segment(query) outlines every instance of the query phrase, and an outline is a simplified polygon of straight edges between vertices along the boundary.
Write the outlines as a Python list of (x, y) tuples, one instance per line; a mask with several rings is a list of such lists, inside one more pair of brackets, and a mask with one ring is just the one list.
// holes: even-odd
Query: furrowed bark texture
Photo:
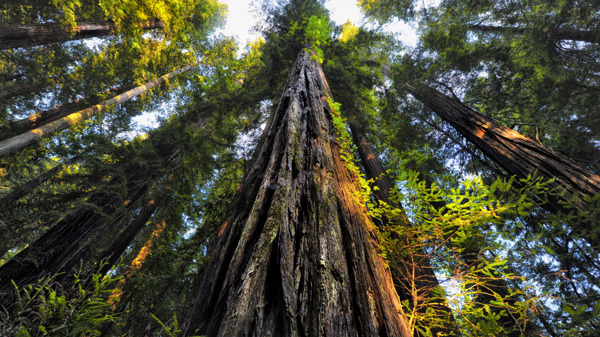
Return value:
[[(572, 199), (575, 194), (579, 196), (575, 205), (583, 210), (588, 209), (590, 203), (583, 198), (590, 197), (600, 192), (600, 177), (576, 165), (563, 157), (515, 131), (496, 122), (489, 118), (478, 113), (459, 102), (430, 87), (415, 88), (407, 84), (408, 91), (436, 113), (481, 150), (484, 154), (492, 159), (510, 174), (522, 178), (535, 173), (548, 179), (555, 178), (552, 187), (558, 187), (562, 192), (559, 196), (551, 198), (545, 206), (548, 210), (554, 212), (564, 209), (563, 203)], [(592, 228), (593, 224), (583, 223), (577, 225), (586, 231)]]
[[(433, 308), (437, 317), (444, 322), (445, 326), (429, 326), (433, 336), (444, 335), (459, 335), (450, 309), (444, 296), (436, 295), (436, 290), (439, 290), (440, 285), (435, 275), (429, 259), (421, 249), (408, 248), (412, 251), (412, 255), (407, 255), (391, 257), (389, 262), (396, 290), (402, 301), (407, 300), (414, 304), (416, 300), (420, 305), (426, 304), (417, 311), (421, 314), (426, 314), (426, 308)], [(404, 212), (402, 204), (394, 202), (390, 199), (390, 192), (395, 185), (386, 173), (382, 164), (363, 131), (356, 123), (349, 123), (354, 143), (357, 147), (358, 153), (368, 179), (373, 179), (376, 187), (373, 191), (375, 198), (403, 211), (403, 216), (397, 225), (404, 226), (412, 226)], [(383, 218), (381, 222), (381, 230), (386, 230), (386, 226), (390, 224), (388, 219)], [(392, 238), (407, 245), (408, 239), (396, 235)]]
[[(65, 25), (60, 23), (33, 24), (25, 25), (13, 25), (0, 27), (0, 50), (24, 47), (28, 47), (88, 38), (105, 36), (111, 34), (115, 29), (115, 24), (110, 21), (88, 22), (79, 21), (74, 28)], [(150, 20), (140, 28), (145, 30), (160, 29), (164, 28), (164, 23), (159, 20)]]
[(326, 98), (329, 90), (319, 65), (311, 59), (309, 52), (302, 52), (294, 65), (278, 107), (256, 162), (243, 183), (232, 214), (221, 228), (219, 240), (184, 331), (189, 337), (198, 328), (201, 335), (214, 336), (411, 336), (389, 273), (378, 253), (374, 228), (357, 196), (360, 191), (355, 178), (346, 168), (339, 156), (339, 145), (335, 138)]

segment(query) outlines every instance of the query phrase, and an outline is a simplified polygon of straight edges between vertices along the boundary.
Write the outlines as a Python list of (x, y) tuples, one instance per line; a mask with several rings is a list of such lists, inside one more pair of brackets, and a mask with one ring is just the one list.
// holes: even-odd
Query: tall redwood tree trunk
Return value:
[[(492, 159), (510, 174), (522, 178), (535, 173), (547, 179), (555, 179), (552, 186), (557, 188), (562, 193), (555, 197), (551, 197), (545, 205), (548, 210), (554, 212), (564, 209), (564, 202), (572, 200), (574, 195), (579, 195), (575, 205), (583, 210), (587, 210), (591, 204), (584, 198), (600, 193), (600, 176), (582, 168), (549, 149), (517, 132), (494, 121), (490, 118), (480, 114), (467, 107), (457, 100), (449, 97), (430, 87), (421, 87), (417, 89), (407, 84), (408, 91), (436, 113), (481, 150), (484, 154)], [(594, 227), (594, 223), (580, 223), (575, 225), (585, 233)], [(600, 243), (597, 239), (588, 238), (588, 242), (599, 248)]]
[(48, 83), (20, 83), (15, 85), (7, 87), (0, 89), (0, 100), (7, 100), (13, 97), (25, 95), (34, 92), (40, 91), (46, 87)]
[(0, 157), (12, 152), (34, 144), (43, 138), (51, 136), (56, 133), (79, 123), (86, 119), (105, 111), (110, 106), (126, 102), (144, 93), (170, 79), (195, 67), (196, 65), (192, 64), (173, 71), (158, 78), (132, 89), (118, 95), (93, 106), (70, 114), (47, 123), (37, 128), (29, 130), (7, 139), (0, 141)]
[[(24, 25), (20, 25), (0, 26), (0, 50), (24, 47), (28, 47), (88, 38), (105, 36), (110, 34), (115, 30), (115, 25), (112, 21), (85, 22), (79, 21), (76, 26), (72, 28), (61, 23), (32, 24)], [(145, 30), (160, 29), (164, 28), (164, 23), (159, 20), (150, 20), (140, 28)]]
[[(87, 106), (98, 104), (101, 100), (96, 96), (89, 96), (84, 98), (78, 99), (72, 102), (62, 104), (51, 109), (36, 113), (25, 118), (8, 122), (7, 125), (0, 125), (0, 140), (4, 140), (13, 136), (42, 126), (47, 123), (57, 120), (86, 107)], [(120, 86), (108, 90), (102, 93), (108, 95), (118, 95), (126, 91)]]
[(335, 138), (326, 97), (329, 91), (320, 67), (307, 52), (302, 52), (292, 70), (278, 107), (268, 129), (256, 162), (241, 187), (233, 212), (222, 226), (218, 243), (214, 250), (193, 309), (186, 322), (184, 335), (191, 335), (197, 330), (209, 336), (411, 336), (389, 273), (377, 251), (375, 229), (357, 195), (361, 193), (354, 175), (349, 173), (339, 155), (339, 145)]
[[(594, 31), (588, 31), (565, 28), (562, 28), (549, 32), (548, 36), (553, 39), (560, 40), (569, 40), (586, 42), (591, 43), (595, 43), (600, 42), (600, 34)], [(503, 34), (508, 36), (513, 35), (520, 35), (529, 32), (534, 32), (533, 28), (514, 27), (506, 26), (497, 26), (473, 24), (469, 25), (469, 29), (474, 31)]]

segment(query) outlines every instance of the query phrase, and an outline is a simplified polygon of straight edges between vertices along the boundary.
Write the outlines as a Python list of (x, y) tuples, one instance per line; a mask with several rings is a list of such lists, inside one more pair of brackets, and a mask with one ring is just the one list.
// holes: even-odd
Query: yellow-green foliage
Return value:
[[(354, 151), (354, 146), (351, 138), (346, 128), (346, 124), (345, 119), (342, 118), (340, 112), (341, 104), (336, 102), (329, 96), (327, 96), (327, 101), (331, 110), (333, 125), (338, 135), (338, 140), (340, 143), (340, 157), (345, 163), (346, 168), (356, 176), (360, 185), (362, 191), (361, 195), (356, 196), (361, 200), (363, 204), (367, 204), (369, 201), (371, 192), (370, 181), (365, 179), (363, 174), (360, 170), (355, 160)], [(379, 216), (377, 208), (369, 208), (370, 216), (378, 218)]]
[[(508, 260), (505, 253), (509, 239), (501, 229), (508, 223), (514, 223), (518, 217), (526, 216), (546, 197), (553, 192), (548, 188), (548, 182), (532, 177), (518, 181), (514, 178), (507, 180), (498, 179), (488, 187), (478, 176), (463, 181), (455, 188), (445, 191), (435, 184), (427, 187), (425, 182), (418, 179), (418, 173), (408, 171), (401, 176), (406, 194), (392, 191), (392, 200), (398, 204), (405, 204), (411, 221), (410, 227), (401, 219), (402, 211), (384, 203), (378, 210), (388, 221), (387, 231), (379, 231), (385, 258), (404, 261), (404, 285), (410, 293), (417, 294), (418, 299), (404, 302), (406, 312), (415, 329), (425, 336), (431, 335), (430, 327), (448, 325), (447, 317), (428, 309), (430, 299), (425, 295), (430, 291), (442, 291), (417, 286), (417, 280), (411, 280), (411, 268), (419, 266), (426, 259), (431, 261), (448, 294), (448, 300), (462, 334), (472, 336), (496, 336), (506, 334), (509, 329), (524, 331), (528, 320), (526, 316), (535, 310), (535, 303), (539, 300), (523, 277), (513, 274), (506, 267)], [(503, 326), (501, 320), (509, 318), (513, 323), (510, 327)]]

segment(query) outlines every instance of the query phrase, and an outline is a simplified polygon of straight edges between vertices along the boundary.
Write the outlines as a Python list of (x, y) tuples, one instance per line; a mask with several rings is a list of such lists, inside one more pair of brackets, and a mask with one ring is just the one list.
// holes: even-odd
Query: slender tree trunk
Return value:
[(166, 227), (166, 223), (162, 221), (153, 232), (150, 238), (140, 250), (128, 268), (123, 278), (119, 280), (117, 284), (109, 296), (108, 301), (114, 311), (118, 304), (123, 293), (123, 288), (127, 280), (131, 277), (133, 273), (137, 271), (142, 267), (144, 263), (146, 258), (150, 253), (154, 244), (155, 239), (159, 237)]
[[(484, 154), (492, 159), (510, 174), (524, 179), (529, 175), (537, 174), (547, 179), (555, 179), (551, 186), (556, 188), (563, 193), (555, 197), (550, 197), (544, 207), (553, 212), (564, 210), (564, 202), (571, 201), (577, 194), (576, 206), (585, 211), (591, 206), (585, 197), (591, 197), (600, 192), (600, 177), (576, 165), (565, 158), (534, 141), (509, 128), (502, 125), (474, 111), (455, 99), (449, 97), (430, 87), (415, 88), (407, 84), (408, 91), (436, 113), (481, 150)], [(590, 223), (573, 224), (586, 233), (595, 226)], [(588, 241), (597, 247), (600, 241), (588, 237)]]
[(116, 104), (120, 104), (129, 100), (151, 89), (169, 79), (177, 75), (192, 69), (196, 65), (189, 65), (162, 76), (156, 79), (94, 106), (71, 114), (52, 122), (46, 124), (40, 127), (23, 133), (0, 142), (0, 157), (5, 155), (10, 152), (19, 150), (27, 146), (35, 143), (43, 138), (50, 136), (57, 132), (79, 123), (84, 120), (97, 114), (105, 110), (109, 107)]
[(241, 188), (232, 214), (222, 226), (219, 239), (192, 311), (186, 320), (185, 335), (193, 335), (197, 329), (209, 336), (411, 336), (389, 273), (377, 251), (375, 228), (356, 194), (360, 192), (355, 176), (349, 173), (339, 156), (339, 145), (335, 138), (326, 100), (329, 91), (321, 69), (308, 52), (302, 52), (293, 68), (276, 112), (257, 160)]
[[(593, 31), (585, 31), (565, 28), (561, 28), (550, 32), (549, 37), (558, 40), (569, 40), (593, 43), (600, 42), (600, 34)], [(529, 32), (534, 32), (533, 28), (498, 26), (494, 26), (473, 24), (468, 26), (470, 30), (482, 32), (497, 33), (507, 35), (520, 35)]]
[[(34, 114), (26, 118), (10, 122), (6, 125), (0, 125), (0, 140), (37, 128), (45, 124), (66, 116), (86, 106), (99, 103), (99, 99), (95, 96), (89, 96), (72, 102), (63, 104), (42, 112)], [(120, 87), (116, 87), (104, 92), (107, 94), (119, 95), (125, 90)]]
[(51, 169), (45, 172), (33, 179), (24, 184), (17, 187), (12, 190), (6, 195), (0, 199), (0, 209), (4, 208), (15, 202), (24, 196), (28, 194), (34, 189), (56, 175), (62, 170), (64, 166), (62, 164), (58, 164)]
[[(7, 49), (36, 46), (87, 38), (105, 36), (111, 34), (116, 28), (114, 23), (109, 21), (89, 22), (78, 21), (76, 27), (72, 28), (60, 23), (33, 24), (25, 25), (13, 25), (0, 27), (0, 50)], [(161, 29), (165, 26), (161, 20), (150, 20), (141, 27), (145, 30)]]
[[(408, 300), (413, 303), (419, 313), (425, 315), (427, 308), (433, 308), (442, 325), (436, 326), (429, 326), (433, 336), (459, 335), (452, 315), (452, 311), (448, 306), (442, 290), (429, 261), (422, 249), (416, 249), (408, 248), (412, 250), (411, 256), (406, 256), (394, 258), (390, 257), (389, 262), (397, 291), (402, 301)], [(397, 225), (405, 227), (412, 227), (402, 205), (390, 199), (390, 191), (394, 189), (394, 185), (384, 169), (382, 164), (362, 130), (356, 123), (350, 122), (349, 124), (354, 142), (357, 146), (359, 156), (368, 179), (373, 179), (376, 188), (373, 192), (375, 198), (403, 211)], [(402, 238), (397, 235), (393, 238), (406, 245), (409, 241), (407, 237)], [(382, 219), (381, 229), (385, 230), (389, 223), (389, 219)]]
[(1, 89), (0, 90), (0, 100), (6, 100), (18, 96), (25, 95), (29, 93), (39, 91), (43, 89), (47, 85), (44, 83), (22, 83)]

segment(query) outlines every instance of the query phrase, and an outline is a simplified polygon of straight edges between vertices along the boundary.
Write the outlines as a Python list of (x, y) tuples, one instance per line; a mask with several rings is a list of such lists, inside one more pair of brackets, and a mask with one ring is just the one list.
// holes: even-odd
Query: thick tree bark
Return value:
[[(95, 96), (90, 96), (57, 106), (49, 110), (43, 111), (22, 119), (10, 122), (6, 125), (0, 125), (0, 141), (10, 137), (39, 127), (47, 123), (57, 120), (85, 107), (99, 103), (100, 99)], [(125, 91), (120, 87), (114, 87), (103, 94), (118, 95)]]
[(71, 114), (52, 122), (50, 122), (40, 127), (23, 133), (0, 142), (0, 157), (5, 155), (10, 152), (19, 150), (27, 146), (35, 143), (43, 138), (51, 136), (55, 133), (74, 125), (105, 110), (109, 107), (116, 104), (120, 104), (129, 100), (151, 89), (169, 79), (179, 74), (183, 73), (192, 69), (196, 65), (189, 65), (162, 76), (156, 79), (94, 106)]
[[(417, 89), (407, 84), (408, 91), (436, 113), (481, 150), (484, 154), (492, 159), (510, 174), (522, 178), (535, 174), (548, 179), (555, 179), (551, 186), (556, 188), (563, 193), (555, 197), (550, 197), (545, 206), (549, 211), (555, 212), (564, 209), (564, 203), (572, 200), (575, 194), (580, 197), (576, 200), (576, 206), (585, 211), (590, 206), (584, 197), (591, 197), (600, 192), (600, 177), (578, 166), (567, 159), (515, 131), (496, 122), (491, 119), (476, 112), (457, 101), (430, 87), (422, 87)], [(590, 223), (573, 224), (587, 233), (595, 225)], [(598, 247), (598, 241), (589, 238), (589, 242)]]
[[(431, 266), (430, 261), (421, 248), (412, 249), (411, 256), (404, 256), (404, 259), (390, 257), (389, 262), (397, 292), (403, 302), (407, 300), (419, 306), (427, 302), (426, 307), (418, 308), (419, 314), (426, 314), (425, 308), (433, 308), (437, 317), (446, 325), (434, 326), (429, 326), (433, 336), (459, 335), (452, 316), (452, 311), (448, 306), (445, 297), (439, 295), (444, 291), (438, 291), (440, 286)], [(372, 193), (379, 200), (394, 207), (402, 210), (402, 215), (395, 225), (410, 227), (411, 225), (402, 205), (390, 199), (390, 192), (395, 186), (384, 169), (382, 164), (362, 130), (355, 122), (349, 123), (354, 143), (357, 147), (358, 153), (368, 179), (373, 179), (375, 188)], [(385, 230), (390, 220), (383, 218), (380, 230)], [(406, 245), (409, 239), (396, 236), (394, 238)]]
[[(586, 42), (591, 43), (595, 43), (600, 42), (600, 34), (593, 31), (586, 31), (564, 28), (563, 28), (552, 31), (549, 32), (548, 36), (553, 39), (558, 40), (569, 40)], [(494, 26), (473, 24), (468, 26), (470, 30), (482, 32), (497, 33), (507, 35), (518, 35), (534, 31), (534, 28), (513, 27), (503, 26)]]
[[(88, 38), (105, 36), (111, 34), (115, 29), (115, 24), (109, 21), (89, 22), (78, 21), (76, 27), (72, 28), (60, 23), (33, 24), (25, 25), (13, 25), (0, 27), (0, 50), (24, 47), (28, 47)], [(160, 29), (164, 28), (164, 23), (159, 20), (150, 20), (140, 28), (145, 30)]]
[(360, 191), (355, 178), (346, 168), (339, 155), (339, 145), (335, 138), (326, 100), (329, 91), (321, 69), (308, 52), (302, 52), (293, 68), (276, 112), (256, 162), (241, 188), (232, 214), (221, 228), (219, 242), (214, 250), (192, 312), (187, 318), (183, 333), (189, 336), (197, 329), (203, 334), (212, 336), (411, 336), (389, 274), (377, 252), (373, 222), (367, 216), (365, 207), (356, 196)]

